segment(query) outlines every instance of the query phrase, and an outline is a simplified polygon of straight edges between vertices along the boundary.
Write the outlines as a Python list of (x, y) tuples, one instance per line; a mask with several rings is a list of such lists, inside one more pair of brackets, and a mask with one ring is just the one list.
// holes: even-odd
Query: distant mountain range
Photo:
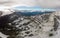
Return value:
[(20, 12), (22, 11), (16, 11), (15, 13), (19, 15), (27, 16), (31, 16), (38, 15), (49, 13), (52, 13), (54, 11), (47, 11), (43, 12), (39, 11), (35, 11), (29, 12), (31, 11), (26, 11)]

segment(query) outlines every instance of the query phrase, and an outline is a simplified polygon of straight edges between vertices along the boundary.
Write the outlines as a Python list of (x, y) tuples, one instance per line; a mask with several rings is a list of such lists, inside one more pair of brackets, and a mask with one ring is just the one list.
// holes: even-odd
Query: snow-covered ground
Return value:
[[(16, 20), (13, 21), (13, 23), (18, 24), (18, 25), (13, 25), (17, 27), (18, 29), (22, 29), (23, 31), (18, 34), (16, 38), (19, 38), (22, 37), (23, 38), (24, 37), (24, 38), (60, 38), (60, 33), (59, 32), (60, 32), (60, 11), (57, 11), (52, 13), (48, 13), (48, 14), (36, 15), (37, 16), (25, 17), (25, 16), (22, 16), (17, 18), (15, 18)], [(0, 32), (0, 37), (2, 37), (2, 38), (10, 37), (8, 35), (6, 35)], [(7, 15), (8, 13), (13, 14), (9, 12), (9, 11), (3, 12), (3, 16), (4, 14)], [(12, 18), (14, 18), (14, 15), (11, 16)], [(26, 34), (26, 32), (29, 32), (29, 34)], [(24, 30), (24, 29), (28, 29), (29, 28), (29, 30)], [(9, 23), (11, 25), (11, 23)], [(21, 25), (21, 27), (19, 27)], [(30, 35), (30, 34), (32, 34)], [(50, 35), (50, 34), (52, 34)], [(2, 35), (4, 35), (2, 36)], [(53, 26), (54, 26), (54, 27)], [(25, 28), (26, 27), (26, 28)], [(23, 29), (22, 28), (23, 28)]]

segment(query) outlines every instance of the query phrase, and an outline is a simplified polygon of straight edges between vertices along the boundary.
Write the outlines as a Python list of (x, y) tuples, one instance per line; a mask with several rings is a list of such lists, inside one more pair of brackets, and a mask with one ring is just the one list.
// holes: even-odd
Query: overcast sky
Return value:
[(16, 5), (25, 6), (38, 6), (46, 8), (51, 8), (60, 7), (60, 0), (0, 0), (0, 6), (12, 6)]

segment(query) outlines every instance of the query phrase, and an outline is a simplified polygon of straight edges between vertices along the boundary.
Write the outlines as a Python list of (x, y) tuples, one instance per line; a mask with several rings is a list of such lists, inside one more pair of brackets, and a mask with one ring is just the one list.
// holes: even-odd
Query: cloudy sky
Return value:
[(39, 6), (45, 8), (53, 8), (60, 7), (60, 0), (0, 0), (0, 6), (10, 6), (8, 7), (20, 5), (21, 6)]

